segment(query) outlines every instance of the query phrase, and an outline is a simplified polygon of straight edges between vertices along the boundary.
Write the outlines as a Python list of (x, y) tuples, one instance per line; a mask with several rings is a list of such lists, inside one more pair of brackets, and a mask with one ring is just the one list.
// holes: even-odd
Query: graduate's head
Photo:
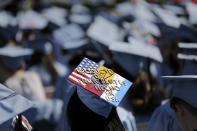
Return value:
[(171, 107), (174, 111), (176, 116), (176, 118), (179, 124), (183, 131), (189, 130), (194, 131), (192, 130), (197, 129), (197, 127), (193, 126), (196, 125), (191, 123), (194, 123), (192, 122), (197, 120), (197, 108), (189, 104), (183, 100), (177, 97), (173, 97), (170, 102), (171, 103)]
[(168, 80), (171, 80), (172, 88), (172, 93), (171, 106), (174, 111), (177, 120), (180, 126), (183, 130), (183, 131), (187, 130), (188, 131), (192, 131), (195, 129), (197, 129), (196, 123), (197, 119), (197, 94), (196, 96), (197, 88), (197, 76), (195, 75), (183, 75), (181, 76), (165, 76), (164, 78)]

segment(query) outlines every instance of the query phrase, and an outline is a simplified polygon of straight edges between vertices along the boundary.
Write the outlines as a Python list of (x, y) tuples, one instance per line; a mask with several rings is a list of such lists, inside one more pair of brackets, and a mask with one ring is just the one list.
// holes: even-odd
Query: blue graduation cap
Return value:
[(79, 87), (78, 89), (77, 87), (77, 92), (78, 96), (83, 103), (84, 104), (91, 110), (97, 114), (102, 116), (106, 118), (108, 117), (112, 109), (112, 105), (111, 105), (105, 101), (98, 97), (92, 93), (84, 89)]
[(189, 104), (195, 107), (197, 107), (197, 94), (196, 96), (197, 88), (197, 76), (195, 75), (182, 75), (180, 76), (162, 76), (163, 78), (167, 80), (171, 80), (172, 82), (172, 97), (177, 97), (183, 100)]
[(196, 66), (197, 68), (197, 44), (195, 43), (182, 43), (182, 42), (178, 44), (178, 47), (182, 50), (178, 53), (177, 57), (182, 60), (184, 60), (184, 65), (183, 74), (186, 75), (192, 75), (190, 74), (196, 75), (197, 73)]
[(15, 40), (16, 39), (16, 35), (18, 31), (18, 27), (14, 26), (2, 27), (0, 25), (0, 38), (4, 40), (6, 42), (8, 42), (10, 40)]
[(23, 61), (23, 57), (27, 55), (30, 55), (34, 52), (30, 49), (26, 49), (18, 46), (6, 46), (2, 48), (0, 48), (0, 58), (3, 65), (9, 69), (13, 71), (16, 71), (21, 65)]
[(66, 25), (61, 28), (54, 31), (53, 34), (54, 39), (60, 44), (62, 48), (67, 50), (69, 49), (73, 49), (78, 48), (85, 45), (89, 43), (88, 39), (83, 38), (85, 37), (85, 33), (81, 27), (79, 25), (75, 24), (69, 24), (67, 25)]
[(0, 85), (0, 115), (1, 113), (0, 121), (0, 125), (16, 116), (17, 115), (22, 113), (27, 110), (33, 106), (33, 103), (27, 99), (22, 96), (17, 94), (13, 91), (1, 84)]
[(179, 54), (180, 53), (186, 55), (197, 55), (197, 43), (186, 43), (181, 42), (177, 44), (179, 45), (178, 46), (180, 50)]
[(163, 62), (163, 59), (161, 55), (160, 50), (155, 46), (151, 46), (153, 45), (146, 44), (134, 38), (130, 38), (130, 43), (120, 42), (114, 42), (110, 45), (109, 49), (112, 51), (113, 51), (114, 56), (113, 57), (116, 62), (121, 66), (130, 74), (135, 77), (139, 73), (140, 69), (142, 69), (149, 70), (147, 69), (148, 65), (147, 58), (154, 61), (161, 63)]
[(52, 52), (53, 50), (53, 46), (50, 39), (45, 38), (41, 38), (41, 39), (38, 38), (34, 40), (29, 42), (28, 47), (35, 51), (36, 52), (43, 53), (44, 54), (48, 54)]
[(42, 11), (42, 15), (50, 22), (59, 26), (62, 26), (66, 24), (67, 22), (66, 20), (67, 12), (64, 8), (54, 7), (50, 7), (52, 8), (47, 8)]

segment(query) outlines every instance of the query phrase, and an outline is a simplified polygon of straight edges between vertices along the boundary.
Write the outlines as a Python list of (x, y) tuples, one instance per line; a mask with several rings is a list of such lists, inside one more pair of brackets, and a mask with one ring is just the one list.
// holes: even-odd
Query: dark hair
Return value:
[(67, 113), (71, 130), (72, 131), (84, 130), (85, 131), (125, 131), (125, 130), (118, 116), (115, 108), (112, 108), (112, 110), (108, 118), (106, 118), (97, 114), (84, 105), (78, 97), (77, 92), (78, 91), (75, 91), (69, 102), (68, 107)]
[(140, 72), (136, 78), (136, 79), (134, 82), (133, 86), (129, 91), (129, 98), (132, 105), (135, 113), (148, 114), (152, 113), (158, 106), (160, 106), (162, 100), (164, 96), (164, 94), (162, 90), (161, 90), (159, 85), (155, 79), (144, 71), (140, 71)]
[(191, 114), (197, 117), (197, 108), (195, 107), (194, 107), (183, 100), (177, 97), (173, 97), (170, 101), (170, 106), (176, 113), (177, 110), (175, 106), (176, 105), (181, 105), (185, 107)]

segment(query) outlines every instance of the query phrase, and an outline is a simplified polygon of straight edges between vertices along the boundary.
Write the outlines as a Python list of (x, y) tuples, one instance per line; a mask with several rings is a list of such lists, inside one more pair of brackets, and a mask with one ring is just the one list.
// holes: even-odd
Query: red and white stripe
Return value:
[(82, 82), (83, 78), (85, 80), (90, 80), (91, 76), (83, 73), (76, 70), (74, 70), (68, 78), (68, 80), (69, 80), (74, 83), (84, 88), (85, 88), (86, 85), (87, 84)]
[(98, 96), (101, 96), (102, 95), (104, 91), (102, 90), (97, 90), (94, 86), (93, 84), (89, 83), (83, 83), (82, 81), (83, 79), (89, 81), (91, 81), (91, 76), (93, 75), (82, 73), (84, 72), (80, 72), (76, 70), (74, 70), (68, 78), (69, 81), (73, 82), (73, 83), (78, 85), (78, 86), (82, 87), (95, 94)]

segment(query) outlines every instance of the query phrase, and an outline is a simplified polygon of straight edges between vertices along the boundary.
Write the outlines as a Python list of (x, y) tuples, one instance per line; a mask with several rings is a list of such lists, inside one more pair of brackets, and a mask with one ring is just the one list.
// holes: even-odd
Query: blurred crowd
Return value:
[[(76, 124), (75, 121), (79, 121), (87, 125), (89, 124), (84, 122), (93, 119), (98, 121), (89, 122), (90, 126), (95, 124), (108, 126), (109, 130), (121, 130), (121, 128), (116, 120), (117, 114), (122, 114), (126, 118), (120, 118), (124, 129), (130, 131), (142, 130), (157, 131), (179, 131), (180, 127), (177, 123), (169, 102), (173, 95), (173, 84), (168, 80), (162, 79), (162, 76), (189, 75), (197, 75), (196, 68), (197, 54), (197, 1), (193, 0), (122, 0), (35, 0), (0, 0), (0, 82), (8, 88), (28, 99), (34, 103), (33, 107), (22, 113), (32, 126), (34, 131), (46, 130), (47, 131), (61, 131), (78, 130), (82, 124)], [(113, 71), (134, 83), (120, 104), (118, 110), (112, 107), (111, 112), (107, 120), (112, 121), (112, 125), (106, 125), (105, 119), (93, 114), (89, 110), (97, 110), (96, 106), (87, 108), (85, 102), (84, 91), (78, 90), (76, 86), (66, 79), (82, 60), (86, 57), (113, 70)], [(4, 131), (7, 123), (0, 121), (0, 130)], [(109, 110), (97, 107), (105, 112)], [(80, 113), (76, 110), (81, 107)]]

